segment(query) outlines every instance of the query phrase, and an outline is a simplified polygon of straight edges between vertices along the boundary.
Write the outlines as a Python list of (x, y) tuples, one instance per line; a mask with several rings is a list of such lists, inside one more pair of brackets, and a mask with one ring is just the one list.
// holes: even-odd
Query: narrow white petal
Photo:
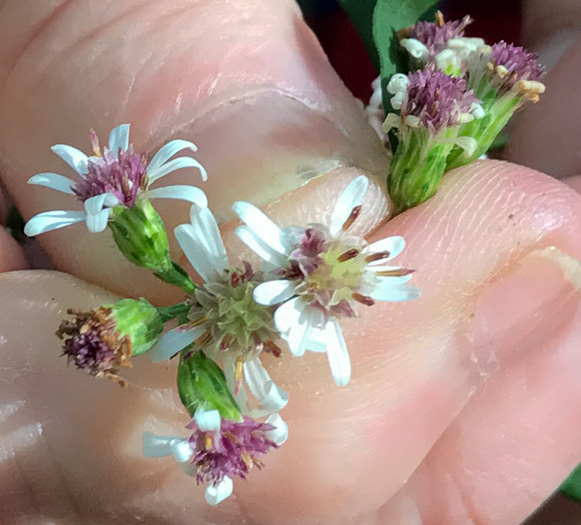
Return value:
[(299, 357), (303, 356), (307, 348), (309, 330), (310, 328), (309, 319), (309, 315), (302, 315), (298, 320), (298, 322), (292, 325), (289, 331), (287, 339), (290, 351), (294, 356)]
[(429, 50), (423, 43), (418, 40), (414, 38), (400, 39), (400, 44), (405, 48), (412, 57), (423, 62), (429, 58)]
[(148, 178), (150, 184), (175, 171), (187, 168), (196, 168), (200, 170), (202, 178), (205, 182), (207, 179), (207, 173), (204, 167), (196, 160), (191, 157), (180, 157), (164, 164), (153, 171), (148, 166)]
[(271, 378), (258, 358), (244, 363), (244, 373), (246, 381), (250, 390), (260, 405), (260, 408), (252, 412), (252, 417), (256, 419), (279, 411), (287, 405), (289, 398), (288, 393), (276, 384)]
[(275, 305), (286, 301), (295, 295), (296, 285), (293, 281), (285, 280), (274, 280), (262, 283), (255, 288), (253, 297), (256, 302), (263, 305)]
[(284, 237), (283, 231), (265, 214), (259, 209), (248, 202), (238, 201), (232, 207), (235, 212), (239, 217), (241, 221), (247, 225), (253, 233), (255, 237), (262, 239), (265, 243), (282, 255), (286, 255), (288, 251), (283, 241)]
[(111, 212), (111, 208), (105, 208), (95, 214), (86, 214), (86, 223), (88, 230), (92, 233), (98, 233), (103, 231), (106, 229)]
[(332, 236), (337, 235), (351, 214), (354, 208), (362, 204), (364, 196), (368, 189), (369, 181), (367, 177), (362, 175), (352, 180), (339, 197), (336, 203), (332, 214), (330, 226), (330, 232)]
[(91, 197), (84, 202), (85, 211), (86, 211), (88, 215), (94, 215), (100, 212), (103, 208), (108, 194), (105, 193)]
[(52, 146), (51, 150), (56, 154), (77, 172), (79, 175), (84, 176), (88, 171), (87, 164), (88, 166), (88, 158), (86, 154), (74, 147), (67, 145), (59, 144)]
[(190, 444), (188, 440), (175, 440), (169, 445), (171, 446), (172, 454), (176, 460), (180, 463), (186, 463), (190, 461), (193, 457), (194, 453)]
[(148, 353), (152, 362), (160, 362), (169, 359), (182, 350), (201, 336), (205, 329), (202, 325), (191, 329), (184, 329), (180, 327), (172, 329), (160, 337), (156, 343)]
[(218, 432), (221, 427), (221, 418), (220, 414), (218, 410), (198, 410), (194, 416), (195, 421), (197, 425), (202, 432)]
[(75, 182), (70, 179), (59, 174), (45, 172), (47, 173), (40, 173), (33, 176), (28, 180), (28, 184), (43, 186), (50, 188), (63, 193), (75, 195), (72, 189), (75, 185)]
[(397, 302), (407, 301), (415, 299), (421, 296), (421, 291), (415, 287), (403, 285), (398, 285), (382, 284), (370, 294), (370, 297), (376, 300), (382, 301)]
[(212, 259), (206, 248), (195, 232), (192, 226), (187, 224), (177, 226), (174, 230), (174, 234), (180, 246), (190, 263), (199, 275), (207, 282), (213, 282), (218, 276), (217, 268), (212, 263)]
[(119, 150), (126, 151), (129, 147), (129, 140), (130, 124), (123, 124), (116, 127), (110, 132), (109, 139), (109, 148), (114, 154), (118, 154)]
[(207, 207), (208, 202), (205, 193), (200, 189), (194, 186), (186, 185), (173, 185), (149, 190), (145, 192), (143, 196), (151, 199), (156, 198), (160, 198), (184, 200), (191, 203), (195, 203), (202, 207)]
[(260, 238), (256, 237), (254, 233), (248, 226), (243, 225), (236, 228), (236, 233), (239, 238), (264, 261), (278, 267), (283, 267), (287, 265), (287, 258), (272, 248)]
[(159, 149), (159, 150), (152, 158), (148, 166), (148, 172), (150, 175), (168, 161), (172, 157), (179, 152), (188, 149), (194, 152), (198, 150), (197, 146), (192, 142), (181, 139), (177, 139), (169, 142)]
[(148, 457), (164, 457), (173, 455), (173, 448), (180, 442), (188, 442), (182, 438), (167, 436), (161, 436), (146, 432), (143, 435), (143, 454)]
[(233, 482), (231, 478), (225, 475), (221, 482), (216, 485), (208, 485), (205, 492), (205, 499), (209, 505), (214, 506), (218, 504), (229, 497), (232, 493), (233, 489)]
[(239, 385), (238, 393), (234, 394), (237, 385), (235, 376), (236, 370), (236, 358), (231, 357), (224, 358), (223, 369), (228, 388), (232, 392), (239, 407), (244, 415), (248, 412), (246, 391), (243, 385)]
[(76, 223), (85, 221), (86, 217), (86, 213), (83, 211), (70, 211), (59, 210), (40, 213), (30, 219), (25, 225), (24, 232), (27, 236), (32, 237), (53, 230), (68, 226)]
[(293, 325), (298, 324), (304, 305), (298, 296), (284, 303), (277, 308), (274, 314), (274, 323), (277, 330), (282, 334), (287, 334)]
[[(393, 95), (400, 93), (405, 93), (407, 89), (409, 82), (407, 75), (401, 73), (397, 73), (392, 75), (386, 87), (387, 92)], [(380, 84), (378, 87), (380, 88)]]
[(278, 413), (273, 414), (267, 418), (266, 423), (271, 425), (275, 427), (275, 429), (266, 432), (266, 437), (272, 441), (277, 445), (280, 446), (287, 440), (288, 436), (288, 426), (287, 424)]
[(405, 248), (405, 241), (403, 237), (399, 236), (392, 236), (375, 242), (369, 245), (365, 253), (377, 253), (386, 251), (389, 252), (389, 257), (370, 263), (370, 266), (385, 264), (388, 261), (398, 256)]
[(325, 330), (327, 341), (327, 354), (331, 371), (337, 385), (344, 386), (349, 382), (351, 374), (351, 365), (347, 347), (344, 339), (340, 325), (336, 319), (330, 319), (327, 324)]
[(205, 247), (211, 259), (212, 264), (219, 273), (225, 270), (229, 265), (228, 257), (216, 219), (210, 209), (193, 204), (190, 215), (192, 232), (196, 235)]

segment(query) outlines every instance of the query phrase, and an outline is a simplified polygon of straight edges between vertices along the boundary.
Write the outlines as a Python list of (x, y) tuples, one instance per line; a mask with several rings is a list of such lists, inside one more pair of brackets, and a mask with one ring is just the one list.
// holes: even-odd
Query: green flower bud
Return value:
[(222, 418), (235, 421), (242, 421), (242, 415), (238, 406), (227, 385), (225, 377), (219, 366), (201, 351), (191, 352), (186, 351), (180, 357), (177, 382), (180, 399), (189, 412), (193, 416), (197, 410), (218, 410)]

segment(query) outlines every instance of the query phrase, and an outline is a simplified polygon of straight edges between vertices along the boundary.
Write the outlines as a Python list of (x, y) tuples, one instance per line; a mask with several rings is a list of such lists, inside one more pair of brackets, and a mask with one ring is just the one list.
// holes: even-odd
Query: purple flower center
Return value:
[(524, 48), (511, 45), (503, 41), (492, 45), (492, 53), (491, 60), (495, 66), (502, 66), (508, 70), (508, 74), (503, 80), (502, 87), (508, 89), (512, 88), (514, 84), (520, 80), (538, 81), (543, 75), (544, 71), (540, 66), (538, 60), (538, 55), (528, 52)]
[(428, 68), (408, 75), (409, 80), (406, 97), (402, 105), (401, 112), (402, 117), (411, 116), (417, 116), (432, 136), (448, 127), (456, 125), (461, 114), (469, 113), (473, 103), (477, 101), (472, 90), (466, 92), (466, 83), (465, 79), (450, 77), (440, 70), (433, 71)]
[(108, 345), (104, 342), (100, 331), (93, 328), (89, 328), (84, 333), (80, 333), (66, 340), (63, 346), (63, 354), (69, 357), (74, 363), (77, 368), (86, 370), (93, 375), (96, 375), (103, 371), (108, 369), (113, 365), (115, 358), (115, 351)]
[(446, 22), (441, 26), (435, 23), (427, 22), (418, 22), (414, 27), (411, 37), (416, 39), (425, 45), (428, 49), (432, 57), (445, 49), (449, 40), (453, 38), (462, 37), (465, 29), (473, 20), (467, 15), (462, 20)]
[(278, 448), (276, 444), (266, 437), (266, 432), (276, 429), (272, 425), (258, 422), (246, 416), (241, 423), (222, 419), (220, 433), (201, 432), (193, 420), (187, 427), (195, 430), (188, 441), (195, 452), (192, 462), (197, 466), (197, 482), (217, 484), (226, 476), (238, 476), (245, 479), (251, 468), (255, 466), (261, 468), (260, 458), (274, 448)]
[(80, 180), (73, 189), (79, 200), (83, 202), (92, 197), (106, 193), (112, 193), (118, 198), (121, 204), (127, 207), (134, 207), (140, 189), (144, 189), (147, 182), (147, 167), (145, 154), (135, 154), (131, 146), (127, 151), (120, 150), (115, 153), (105, 148), (103, 157), (90, 157), (88, 164), (88, 172), (84, 179)]

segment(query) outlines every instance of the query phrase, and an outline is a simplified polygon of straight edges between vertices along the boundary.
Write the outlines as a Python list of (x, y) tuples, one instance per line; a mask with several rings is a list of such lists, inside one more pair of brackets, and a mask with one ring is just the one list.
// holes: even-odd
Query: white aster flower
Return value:
[(404, 301), (416, 298), (420, 295), (419, 290), (406, 284), (411, 277), (411, 271), (404, 268), (387, 266), (388, 262), (403, 251), (405, 243), (402, 237), (388, 237), (369, 245), (363, 238), (350, 236), (348, 230), (360, 213), (362, 201), (368, 187), (368, 179), (363, 175), (353, 180), (339, 197), (332, 214), (329, 226), (317, 224), (306, 227), (280, 228), (256, 207), (244, 202), (235, 203), (234, 209), (245, 224), (237, 228), (237, 235), (266, 262), (279, 278), (259, 285), (254, 292), (255, 301), (264, 305), (279, 305), (274, 315), (275, 326), (288, 343), (290, 351), (296, 356), (302, 356), (306, 350), (327, 353), (333, 376), (338, 385), (348, 384), (351, 372), (350, 360), (339, 321), (342, 317), (355, 317), (358, 304), (370, 306), (376, 301)]
[(84, 204), (84, 211), (68, 210), (59, 210), (40, 213), (29, 220), (25, 227), (25, 233), (29, 236), (33, 236), (76, 223), (85, 221), (90, 232), (99, 232), (105, 229), (114, 207), (132, 208), (139, 199), (152, 199), (156, 198), (179, 199), (205, 206), (208, 202), (203, 191), (196, 187), (188, 185), (176, 185), (150, 189), (153, 183), (172, 172), (185, 168), (195, 168), (199, 170), (203, 180), (207, 180), (207, 173), (203, 166), (192, 157), (184, 156), (170, 160), (177, 153), (184, 150), (197, 151), (197, 146), (191, 142), (179, 139), (170, 141), (159, 150), (147, 164), (145, 154), (135, 153), (129, 142), (129, 123), (113, 128), (109, 137), (109, 145), (101, 151), (95, 133), (91, 133), (94, 154), (90, 156), (71, 146), (58, 144), (52, 147), (52, 151), (76, 171), (80, 179), (75, 181), (56, 173), (40, 173), (30, 178), (28, 183), (47, 187), (74, 196)]

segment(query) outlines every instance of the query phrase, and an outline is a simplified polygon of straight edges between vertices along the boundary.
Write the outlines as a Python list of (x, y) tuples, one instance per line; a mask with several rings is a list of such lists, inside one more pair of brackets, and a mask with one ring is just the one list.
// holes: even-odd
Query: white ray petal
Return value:
[(28, 180), (27, 184), (37, 185), (47, 187), (63, 193), (74, 195), (73, 187), (77, 184), (75, 182), (68, 178), (56, 173), (44, 172), (46, 173), (40, 173), (33, 176)]
[(180, 327), (172, 329), (160, 337), (156, 343), (148, 353), (152, 362), (159, 362), (167, 360), (182, 350), (187, 346), (195, 341), (206, 329), (202, 326), (198, 326), (190, 329), (184, 329)]
[(213, 264), (218, 272), (225, 270), (229, 265), (228, 257), (217, 222), (212, 212), (207, 207), (203, 207), (193, 204), (190, 212), (192, 230), (198, 237), (210, 255)]
[(177, 437), (156, 435), (148, 432), (143, 433), (143, 454), (148, 457), (164, 457), (173, 455), (172, 447), (175, 447), (178, 442), (188, 442), (185, 439)]
[(150, 189), (144, 192), (143, 196), (150, 199), (157, 198), (173, 199), (184, 200), (191, 203), (194, 203), (202, 207), (207, 207), (208, 202), (205, 193), (200, 189), (194, 186), (186, 185), (174, 185), (154, 189)]
[(205, 498), (208, 504), (212, 506), (218, 505), (221, 502), (226, 499), (232, 494), (233, 488), (233, 482), (231, 478), (225, 475), (221, 482), (216, 485), (208, 485), (205, 492)]
[(228, 388), (232, 392), (241, 411), (245, 414), (248, 412), (246, 391), (241, 384), (237, 394), (234, 394), (236, 387), (236, 359), (232, 357), (224, 358), (223, 369)]
[(364, 253), (369, 254), (382, 252), (386, 251), (389, 252), (389, 257), (370, 263), (370, 266), (385, 264), (388, 261), (398, 256), (405, 249), (405, 241), (403, 237), (399, 236), (391, 236), (393, 237), (388, 237), (375, 242), (368, 246)]
[(259, 359), (258, 358), (244, 363), (244, 373), (246, 381), (250, 390), (260, 405), (259, 409), (252, 411), (251, 416), (256, 419), (279, 411), (287, 405), (289, 398), (289, 394), (275, 383), (271, 378)]
[(190, 224), (178, 225), (174, 230), (174, 234), (182, 250), (192, 266), (201, 277), (207, 282), (213, 282), (219, 275), (216, 267), (213, 263), (213, 258), (199, 238)]
[[(392, 285), (399, 284), (403, 284), (407, 282), (413, 278), (413, 274), (412, 273), (400, 276), (376, 276), (380, 283), (383, 281), (391, 283)], [(383, 271), (395, 271), (403, 269), (400, 267), (371, 265), (368, 265), (365, 270), (373, 273), (377, 273)]]
[(405, 38), (400, 40), (400, 44), (405, 48), (412, 57), (423, 62), (429, 58), (429, 50), (423, 43), (418, 40), (414, 38)]
[(351, 365), (347, 347), (339, 323), (336, 319), (332, 319), (327, 322), (325, 329), (325, 333), (327, 340), (327, 354), (330, 367), (333, 377), (337, 385), (344, 386), (348, 384), (351, 374)]
[(216, 432), (220, 431), (221, 425), (221, 418), (219, 410), (197, 410), (194, 416), (194, 419), (200, 431), (205, 432)]
[(170, 444), (172, 454), (178, 463), (186, 463), (190, 462), (194, 455), (194, 452), (188, 440), (176, 440)]
[(332, 236), (336, 236), (341, 230), (343, 226), (351, 214), (354, 208), (362, 204), (364, 196), (368, 189), (369, 181), (367, 177), (363, 175), (353, 179), (341, 194), (338, 199), (333, 210), (329, 229)]
[(239, 217), (241, 221), (245, 223), (254, 235), (282, 255), (287, 255), (288, 251), (284, 243), (284, 237), (283, 230), (276, 225), (268, 216), (259, 209), (248, 202), (238, 201), (232, 207), (235, 212)]
[(79, 175), (84, 176), (88, 171), (88, 156), (81, 151), (69, 145), (58, 144), (51, 147), (51, 150), (56, 154), (77, 172)]
[(116, 127), (110, 132), (109, 139), (109, 148), (111, 152), (117, 155), (120, 148), (124, 153), (129, 147), (129, 142), (130, 124), (123, 124)]
[(106, 229), (111, 212), (111, 208), (105, 208), (95, 214), (88, 214), (87, 212), (86, 221), (87, 229), (92, 233), (100, 233)]
[(262, 305), (275, 305), (286, 301), (295, 295), (296, 285), (293, 281), (287, 280), (274, 280), (262, 283), (255, 288), (253, 297), (256, 302)]
[(293, 325), (299, 322), (304, 306), (304, 305), (298, 296), (284, 303), (277, 308), (274, 314), (274, 323), (277, 330), (282, 334), (287, 334)]
[(283, 267), (287, 265), (287, 258), (272, 248), (261, 239), (256, 237), (253, 232), (248, 226), (243, 225), (236, 228), (236, 233), (239, 238), (243, 242), (261, 258), (266, 262), (276, 267)]
[(383, 283), (371, 293), (370, 297), (376, 300), (394, 302), (399, 302), (412, 300), (421, 296), (421, 291), (417, 288), (412, 286), (384, 284)]
[(205, 182), (207, 179), (207, 173), (204, 167), (196, 160), (191, 157), (180, 157), (164, 164), (154, 171), (150, 171), (148, 166), (148, 176), (150, 184), (175, 171), (187, 168), (196, 168), (200, 170), (202, 178)]
[(40, 213), (30, 219), (25, 225), (24, 232), (27, 236), (32, 237), (53, 230), (68, 226), (76, 223), (85, 221), (86, 217), (86, 213), (83, 211), (73, 211), (58, 210)]
[(294, 356), (299, 357), (303, 356), (307, 348), (307, 344), (309, 339), (309, 330), (311, 327), (309, 323), (310, 319), (309, 315), (303, 313), (295, 324), (292, 325), (289, 331), (287, 339), (290, 351)]
[(275, 427), (275, 429), (266, 432), (266, 437), (272, 441), (277, 445), (280, 446), (287, 440), (288, 436), (288, 425), (282, 418), (279, 414), (273, 414), (267, 418), (266, 423)]
[(181, 139), (177, 139), (169, 142), (159, 149), (157, 153), (152, 158), (148, 166), (148, 172), (150, 176), (155, 171), (164, 164), (177, 153), (186, 149), (196, 152), (198, 149), (194, 143)]
[(102, 211), (103, 207), (113, 206), (119, 203), (118, 199), (114, 194), (110, 193), (106, 193), (98, 195), (88, 198), (84, 203), (85, 210), (88, 215), (93, 215), (97, 214)]

